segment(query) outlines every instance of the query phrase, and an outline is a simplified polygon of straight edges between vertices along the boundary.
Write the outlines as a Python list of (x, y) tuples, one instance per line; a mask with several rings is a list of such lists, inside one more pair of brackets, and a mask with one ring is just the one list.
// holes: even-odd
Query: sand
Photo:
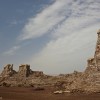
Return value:
[(51, 88), (46, 88), (45, 90), (41, 91), (34, 91), (33, 88), (16, 87), (8, 87), (10, 88), (4, 87), (0, 87), (0, 97), (4, 98), (1, 100), (100, 100), (100, 96), (99, 92), (98, 94), (87, 94), (89, 95), (85, 94), (65, 94), (67, 93), (63, 94), (53, 94), (53, 89)]

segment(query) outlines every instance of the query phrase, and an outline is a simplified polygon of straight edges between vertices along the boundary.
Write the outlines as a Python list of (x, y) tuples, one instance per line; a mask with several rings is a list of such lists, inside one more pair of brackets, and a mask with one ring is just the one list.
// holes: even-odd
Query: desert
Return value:
[(41, 71), (32, 71), (32, 70), (28, 64), (22, 64), (19, 66), (19, 70), (18, 72), (13, 69), (13, 64), (7, 64), (2, 72), (0, 76), (0, 95), (1, 99), (6, 100), (46, 100), (74, 100), (72, 99), (79, 100), (99, 100), (100, 96), (100, 59), (99, 61), (100, 53), (100, 29), (97, 33), (98, 37), (95, 52), (94, 57), (87, 60), (87, 66), (86, 70), (82, 72), (74, 71), (73, 73), (67, 74), (61, 74), (56, 76), (48, 75), (45, 74)]

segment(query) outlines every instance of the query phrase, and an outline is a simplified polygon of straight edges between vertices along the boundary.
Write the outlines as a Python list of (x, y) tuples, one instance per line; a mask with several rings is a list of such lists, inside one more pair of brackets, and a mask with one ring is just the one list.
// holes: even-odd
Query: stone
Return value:
[(95, 59), (93, 58), (91, 58), (87, 60), (87, 67), (85, 71), (85, 72), (89, 72), (93, 73), (93, 72), (97, 71), (97, 67), (95, 65)]
[(65, 87), (67, 83), (66, 81), (57, 81), (54, 85), (55, 88), (60, 89), (65, 89)]
[(94, 71), (92, 72), (96, 71), (100, 71), (100, 28), (97, 33), (98, 34), (97, 45), (96, 43), (95, 53), (93, 58), (88, 59), (87, 63), (88, 63), (87, 67), (85, 71), (85, 72)]
[[(4, 69), (1, 74), (0, 81), (0, 86), (8, 86), (6, 87), (13, 86), (25, 87), (29, 86), (33, 87), (33, 89), (37, 91), (44, 90), (44, 86), (48, 87), (51, 86), (53, 87), (53, 91), (55, 91), (55, 94), (60, 93), (91, 93), (96, 92), (94, 93), (100, 92), (100, 34), (100, 30), (97, 32), (98, 36), (97, 43), (96, 45), (94, 57), (91, 58), (87, 60), (87, 67), (85, 71), (84, 72), (80, 72), (74, 71), (73, 73), (69, 74), (62, 74), (58, 76), (52, 76), (46, 75), (41, 71), (33, 71), (30, 69), (30, 65), (26, 64), (23, 64), (19, 66), (19, 71), (17, 72), (13, 70), (13, 65), (9, 64), (8, 65), (4, 67)], [(66, 90), (68, 91), (65, 91)]]
[(98, 69), (99, 71), (100, 69), (100, 30), (97, 32), (98, 36), (98, 40), (97, 41), (95, 53), (94, 57), (95, 61), (95, 65)]
[(11, 85), (11, 84), (4, 82), (3, 81), (2, 86), (6, 87), (10, 87)]
[(14, 70), (13, 69), (13, 64), (7, 64), (4, 68), (4, 69), (1, 74), (1, 77), (10, 77), (17, 72)]
[(26, 64), (22, 64), (19, 66), (19, 70), (18, 73), (19, 77), (28, 77), (31, 73), (30, 65)]
[(37, 77), (43, 76), (44, 75), (42, 71), (32, 71), (32, 75), (33, 75)]

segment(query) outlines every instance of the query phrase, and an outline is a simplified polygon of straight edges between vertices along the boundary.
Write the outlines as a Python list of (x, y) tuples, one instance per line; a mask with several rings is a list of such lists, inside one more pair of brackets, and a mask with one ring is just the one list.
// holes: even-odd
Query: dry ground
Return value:
[(72, 95), (64, 94), (59, 94), (57, 95), (53, 94), (53, 90), (52, 88), (48, 88), (42, 91), (34, 91), (33, 88), (29, 88), (15, 87), (8, 88), (6, 87), (0, 87), (0, 96), (4, 97), (3, 98), (3, 100), (100, 100), (100, 94), (93, 94), (89, 95), (83, 94), (73, 94), (75, 95), (71, 94)]

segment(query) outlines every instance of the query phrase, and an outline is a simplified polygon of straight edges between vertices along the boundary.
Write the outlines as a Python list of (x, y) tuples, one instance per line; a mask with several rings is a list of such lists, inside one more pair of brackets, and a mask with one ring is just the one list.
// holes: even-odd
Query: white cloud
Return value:
[(66, 6), (65, 2), (69, 2), (68, 3), (70, 2), (65, 0), (60, 1), (62, 0), (56, 0), (55, 3), (45, 8), (41, 13), (37, 14), (35, 18), (30, 18), (28, 22), (24, 27), (21, 35), (19, 38), (21, 39), (19, 40), (24, 40), (28, 39), (35, 38), (39, 37), (45, 34), (47, 34), (45, 33), (53, 29), (54, 26), (64, 19), (65, 19), (65, 16), (60, 15), (60, 14), (64, 8), (62, 8)]
[[(75, 34), (66, 35), (65, 37), (59, 37), (58, 39), (50, 41), (44, 49), (38, 54), (37, 54), (30, 59), (29, 63), (38, 67), (35, 69), (41, 68), (48, 73), (54, 73), (66, 72), (66, 73), (70, 72), (74, 70), (80, 70), (82, 71), (86, 66), (85, 67), (86, 63), (87, 58), (88, 60), (89, 55), (90, 57), (93, 56), (94, 52), (95, 45), (96, 41), (96, 30), (99, 28), (98, 25), (94, 25), (96, 26), (92, 26), (88, 28), (86, 28), (83, 30), (81, 30), (77, 32), (75, 32)], [(51, 69), (51, 72), (50, 71)]]
[(14, 55), (19, 48), (20, 50), (20, 46), (15, 46), (13, 47), (9, 50), (3, 53), (5, 55)]
[(67, 73), (75, 69), (80, 69), (80, 70), (84, 69), (87, 57), (93, 55), (93, 52), (96, 40), (96, 32), (99, 28), (100, 26), (99, 22), (100, 18), (99, 19), (100, 13), (98, 12), (100, 9), (100, 2), (97, 0), (96, 1), (92, 0), (86, 0), (88, 1), (80, 0), (55, 0), (55, 2), (51, 5), (48, 6), (50, 7), (46, 7), (43, 11), (36, 15), (36, 17), (29, 19), (28, 24), (27, 22), (24, 28), (23, 27), (23, 32), (20, 36), (20, 40), (24, 40), (37, 38), (40, 37), (45, 34), (51, 34), (51, 39), (43, 49), (38, 53), (34, 56), (34, 55), (29, 59), (29, 63), (32, 65), (38, 66), (34, 68), (38, 69), (42, 69), (49, 73), (51, 69), (52, 72), (50, 73), (54, 73), (65, 72), (65, 68)]
[[(22, 33), (19, 37), (20, 40), (24, 40), (36, 38), (48, 33), (48, 32), (53, 30), (54, 31), (57, 26), (61, 25), (61, 22), (65, 21), (67, 21), (62, 24), (64, 24), (68, 23), (66, 27), (66, 28), (70, 29), (71, 28), (73, 30), (73, 27), (74, 27), (79, 27), (80, 25), (83, 26), (85, 24), (87, 24), (91, 22), (92, 21), (96, 21), (94, 20), (99, 19), (98, 12), (96, 12), (100, 10), (99, 3), (92, 0), (83, 1), (81, 0), (73, 1), (75, 0), (55, 0), (55, 2), (51, 5), (50, 5), (44, 9), (44, 10), (39, 13), (34, 17), (33, 18), (29, 18), (28, 22), (27, 22), (22, 31)], [(73, 25), (73, 26), (72, 28), (71, 25), (72, 27), (72, 23)], [(77, 26), (76, 25), (77, 23)]]

